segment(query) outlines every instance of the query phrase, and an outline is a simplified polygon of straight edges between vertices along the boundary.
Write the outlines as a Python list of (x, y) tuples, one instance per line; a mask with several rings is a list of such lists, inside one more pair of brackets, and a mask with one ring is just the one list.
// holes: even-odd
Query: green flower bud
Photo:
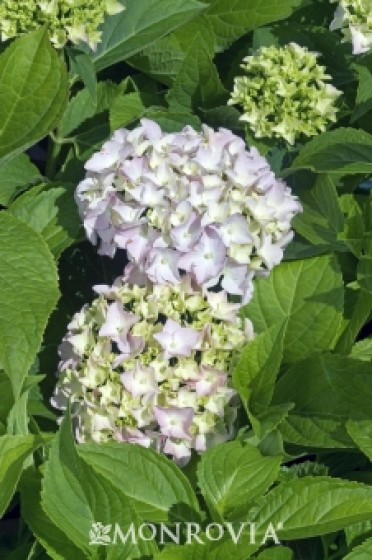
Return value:
[(336, 111), (335, 102), (342, 92), (327, 82), (331, 78), (326, 72), (325, 68), (317, 63), (317, 54), (293, 42), (283, 47), (263, 47), (255, 55), (246, 57), (242, 66), (246, 75), (235, 78), (234, 87), (229, 104), (242, 106), (244, 112), (241, 117), (249, 126), (256, 138), (283, 138), (292, 145), (300, 135), (313, 136), (326, 129), (327, 123), (336, 121)]
[(124, 6), (120, 2), (113, 0), (2, 0), (0, 4), (0, 30), (1, 40), (5, 40), (33, 30), (43, 25), (47, 26), (51, 42), (57, 48), (63, 47), (68, 40), (76, 44), (81, 41), (86, 43), (94, 50), (101, 38), (98, 28), (104, 21), (105, 13), (112, 15), (124, 10)]

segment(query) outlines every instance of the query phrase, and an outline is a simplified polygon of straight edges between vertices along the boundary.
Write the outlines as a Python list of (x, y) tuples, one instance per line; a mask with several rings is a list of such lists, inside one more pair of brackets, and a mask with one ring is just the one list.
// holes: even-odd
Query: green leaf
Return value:
[(139, 70), (149, 75), (158, 81), (169, 86), (175, 78), (185, 57), (185, 52), (174, 33), (157, 41), (136, 55), (130, 58), (127, 62)]
[(372, 240), (370, 239), (366, 242), (365, 249), (360, 257), (359, 264), (358, 262), (357, 277), (358, 285), (359, 285), (363, 293), (367, 293), (369, 297), (372, 295)]
[(265, 550), (257, 556), (257, 560), (293, 560), (293, 551), (286, 547), (276, 546)]
[(1, 482), (0, 489), (0, 518), (2, 517), (15, 491), (22, 472), (24, 462), (29, 455), (37, 448), (40, 443), (34, 436), (10, 435), (5, 435), (0, 438), (0, 478)]
[(166, 35), (192, 18), (205, 8), (205, 4), (192, 0), (163, 0), (160, 6), (158, 0), (126, 0), (126, 10), (112, 18), (107, 18), (101, 29), (102, 33), (102, 39), (93, 55), (96, 70), (101, 70), (132, 56)]
[(365, 228), (362, 209), (358, 203), (356, 197), (351, 194), (343, 194), (338, 200), (342, 211), (344, 215), (344, 229), (338, 236), (340, 240), (344, 241), (350, 252), (354, 254), (358, 258), (360, 257), (364, 244)]
[(356, 338), (363, 326), (368, 320), (372, 307), (372, 294), (359, 290), (348, 288), (345, 291), (345, 320), (347, 326), (343, 325), (343, 331), (335, 348), (337, 352), (346, 354), (350, 353)]
[(372, 136), (364, 131), (351, 128), (338, 128), (337, 130), (326, 132), (309, 141), (302, 149), (299, 154), (295, 159), (290, 170), (291, 171), (299, 169), (310, 169), (315, 172), (320, 173), (332, 173), (340, 175), (357, 174), (367, 174), (372, 172), (371, 152), (372, 146)]
[(368, 338), (358, 342), (352, 347), (351, 353), (351, 357), (361, 360), (370, 361), (372, 360), (372, 338)]
[(189, 482), (180, 470), (168, 459), (152, 450), (133, 445), (123, 445), (119, 443), (107, 443), (99, 446), (86, 444), (78, 446), (78, 454), (87, 463), (102, 477), (110, 481), (114, 488), (120, 489), (133, 503), (139, 515), (147, 520), (156, 521), (164, 521), (177, 512), (177, 508), (181, 506), (185, 508), (187, 514), (197, 514), (199, 507), (196, 497)]
[(9, 413), (7, 420), (7, 434), (29, 435), (28, 424), (28, 414), (27, 407), (28, 403), (29, 391), (25, 391), (16, 401), (13, 406)]
[(260, 500), (254, 522), (265, 529), (270, 522), (276, 527), (281, 523), (283, 528), (278, 530), (278, 535), (281, 540), (292, 540), (310, 537), (338, 531), (353, 523), (370, 519), (372, 515), (372, 487), (357, 483), (330, 477), (306, 477), (282, 483), (273, 489)]
[(173, 83), (180, 69), (190, 45), (190, 37), (194, 37), (197, 33), (201, 34), (212, 58), (215, 51), (215, 36), (211, 26), (207, 18), (203, 14), (178, 28), (175, 32), (161, 39), (127, 61), (138, 69), (154, 78), (156, 80), (169, 86)]
[(53, 560), (82, 560), (86, 560), (85, 554), (70, 541), (64, 532), (57, 528), (51, 521), (42, 509), (40, 500), (41, 482), (41, 475), (36, 471), (32, 469), (27, 469), (23, 474), (20, 482), (21, 508), (22, 516), (25, 521), (32, 532), (48, 553)]
[(257, 448), (250, 445), (243, 446), (238, 442), (230, 442), (213, 447), (204, 453), (198, 467), (198, 483), (208, 506), (215, 520), (220, 521), (224, 519), (234, 521), (240, 521), (246, 518), (253, 500), (265, 492), (275, 480), (279, 472), (281, 457), (264, 457)]
[(302, 4), (302, 0), (266, 0), (263, 2), (260, 0), (250, 0), (248, 5), (246, 0), (230, 0), (230, 3), (225, 0), (207, 0), (210, 6), (206, 13), (216, 35), (217, 45), (220, 51), (225, 49), (237, 39), (252, 30), (272, 22), (284, 19), (291, 15), (292, 12)]
[(0, 276), (2, 280), (2, 289), (0, 295), (0, 359), (4, 369), (10, 378), (15, 396), (20, 394), (23, 381), (39, 349), (48, 318), (56, 303), (59, 295), (56, 265), (46, 245), (41, 236), (20, 220), (6, 212), (0, 212)]
[(349, 420), (346, 425), (349, 434), (364, 454), (372, 461), (372, 420), (365, 420), (357, 421)]
[(40, 179), (40, 173), (36, 166), (32, 164), (26, 154), (21, 154), (0, 165), (0, 205), (4, 206), (8, 206), (14, 196), (20, 188), (28, 185), (34, 181)]
[(325, 419), (337, 420), (346, 422), (349, 418), (356, 419), (363, 419), (372, 418), (372, 410), (370, 404), (370, 395), (372, 391), (372, 382), (371, 369), (368, 363), (345, 356), (340, 356), (333, 354), (317, 354), (292, 366), (278, 381), (273, 400), (277, 404), (284, 402), (294, 402), (295, 406), (293, 410), (294, 414), (307, 417), (315, 416)]
[(306, 448), (307, 452), (308, 448), (331, 449), (337, 449), (354, 448), (353, 443), (347, 433), (343, 422), (338, 420), (319, 418), (321, 417), (313, 417), (299, 416), (295, 414), (291, 414), (284, 419), (279, 428), (284, 440), (289, 443)]
[(78, 234), (81, 224), (73, 194), (73, 189), (63, 186), (42, 190), (42, 187), (36, 187), (22, 196), (18, 197), (9, 209), (11, 213), (31, 227), (42, 236), (51, 251), (56, 258), (69, 246), (78, 239)]
[(185, 126), (189, 125), (198, 130), (199, 130), (201, 126), (201, 122), (199, 118), (195, 115), (191, 113), (187, 112), (176, 112), (168, 110), (154, 110), (150, 108), (146, 111), (146, 117), (153, 120), (158, 123), (164, 132), (177, 132), (182, 130)]
[(14, 403), (14, 396), (12, 390), (12, 386), (9, 377), (2, 371), (0, 371), (0, 393), (2, 396), (0, 400), (0, 421), (4, 426), (7, 421), (8, 415)]
[(5, 161), (35, 143), (56, 127), (67, 103), (68, 91), (68, 78), (66, 68), (58, 54), (51, 45), (45, 28), (41, 28), (14, 41), (0, 56), (0, 160)]
[(369, 538), (361, 545), (357, 547), (344, 557), (344, 560), (367, 560), (367, 559), (372, 557), (372, 538)]
[[(153, 560), (246, 560), (251, 557), (254, 552), (259, 548), (259, 544), (250, 543), (250, 537), (248, 531), (242, 533), (236, 545), (229, 534), (227, 536), (215, 542), (211, 542), (206, 534), (202, 533), (198, 536), (201, 542), (197, 542), (195, 538), (191, 536), (190, 543), (182, 546), (168, 546), (160, 553), (155, 556)], [(237, 535), (240, 529), (239, 525), (233, 529)]]
[(99, 82), (97, 88), (97, 99), (96, 104), (92, 99), (90, 94), (87, 88), (80, 90), (69, 102), (65, 112), (62, 118), (58, 130), (59, 137), (65, 138), (78, 128), (82, 123), (95, 115), (108, 109), (120, 92), (120, 86), (110, 81), (105, 82)]
[(81, 78), (89, 93), (93, 103), (97, 103), (97, 80), (94, 65), (90, 56), (84, 52), (74, 47), (70, 47), (66, 50), (69, 56), (72, 74), (74, 74)]
[(283, 354), (283, 324), (279, 323), (273, 325), (267, 330), (258, 335), (243, 349), (238, 363), (233, 372), (233, 383), (240, 395), (248, 404), (248, 408), (254, 415), (262, 413), (269, 407), (273, 393), (276, 378), (281, 362)]
[(338, 336), (338, 330), (342, 320), (343, 300), (343, 283), (337, 262), (334, 258), (327, 255), (310, 259), (283, 263), (274, 269), (268, 278), (257, 278), (253, 299), (242, 311), (243, 315), (253, 321), (256, 333), (261, 333), (275, 324), (285, 322), (284, 329), (284, 362), (293, 362), (310, 355), (317, 351), (333, 348)]
[(189, 49), (177, 75), (174, 85), (169, 91), (167, 95), (167, 99), (170, 109), (181, 112), (189, 112), (191, 109), (208, 108), (220, 105), (226, 101), (227, 94), (221, 82), (216, 68), (212, 60), (208, 46), (199, 32), (191, 40)]
[(337, 194), (335, 184), (331, 176), (327, 175), (319, 175), (316, 180), (314, 186), (311, 190), (304, 190), (300, 195), (304, 207), (304, 211), (296, 216), (293, 221), (293, 228), (303, 237), (315, 245), (325, 245), (334, 250), (347, 250), (344, 243), (338, 240), (339, 233), (343, 231), (344, 225), (344, 217)]
[(355, 107), (352, 115), (351, 122), (357, 121), (372, 109), (372, 74), (369, 68), (362, 65), (355, 65), (358, 73), (359, 82)]
[(345, 528), (345, 534), (346, 542), (349, 547), (356, 546), (360, 544), (368, 537), (372, 537), (372, 520), (362, 522), (351, 525)]
[[(117, 522), (124, 534), (132, 522), (136, 528), (142, 521), (139, 517), (131, 501), (119, 488), (115, 487), (105, 478), (101, 476), (79, 457), (73, 441), (70, 419), (68, 413), (63, 421), (59, 432), (52, 443), (49, 460), (46, 465), (41, 494), (43, 510), (55, 525), (89, 558), (93, 550), (89, 544), (89, 533), (94, 522), (100, 521), (107, 526)], [(136, 543), (129, 538), (126, 543), (119, 547), (123, 558), (135, 558), (156, 552), (157, 548), (153, 542), (140, 540)]]
[(139, 118), (143, 115), (145, 108), (138, 92), (133, 92), (121, 96), (117, 96), (113, 102), (110, 109), (110, 126), (112, 131), (125, 126), (130, 123)]

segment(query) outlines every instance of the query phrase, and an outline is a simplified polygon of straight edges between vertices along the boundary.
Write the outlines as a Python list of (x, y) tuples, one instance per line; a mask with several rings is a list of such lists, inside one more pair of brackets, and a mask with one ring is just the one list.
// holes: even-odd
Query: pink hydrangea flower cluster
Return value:
[(234, 404), (235, 391), (229, 387), (228, 380), (233, 351), (240, 350), (253, 335), (251, 323), (238, 317), (239, 304), (229, 303), (226, 292), (203, 292), (193, 285), (193, 279), (186, 274), (177, 285), (156, 284), (143, 287), (129, 284), (120, 276), (112, 286), (96, 286), (95, 290), (99, 295), (90, 306), (86, 306), (73, 317), (60, 349), (59, 379), (52, 401), (55, 407), (64, 410), (70, 400), (76, 437), (79, 442), (116, 440), (150, 446), (173, 457), (181, 466), (188, 462), (193, 449), (200, 453), (208, 447), (231, 437), (236, 408)]
[(186, 272), (197, 285), (207, 289), (217, 286), (230, 294), (240, 296), (242, 303), (248, 302), (252, 293), (252, 280), (255, 275), (265, 275), (282, 260), (283, 250), (292, 238), (291, 220), (302, 207), (283, 181), (276, 179), (268, 163), (254, 147), (247, 151), (244, 141), (225, 128), (216, 131), (204, 125), (199, 133), (188, 125), (179, 133), (165, 134), (155, 122), (143, 118), (140, 126), (132, 130), (120, 129), (86, 163), (87, 176), (77, 187), (76, 198), (88, 238), (95, 244), (99, 243), (99, 254), (114, 256), (118, 248), (126, 250), (129, 260), (123, 276), (129, 281), (144, 284), (146, 280), (156, 284), (177, 284)]

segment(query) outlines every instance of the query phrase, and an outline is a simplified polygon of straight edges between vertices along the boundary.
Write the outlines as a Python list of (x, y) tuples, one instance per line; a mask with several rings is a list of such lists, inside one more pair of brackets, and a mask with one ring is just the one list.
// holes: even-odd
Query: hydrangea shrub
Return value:
[(0, 515), (0, 558), (30, 560), (185, 560), (251, 560), (366, 560), (372, 556), (372, 454), (371, 380), (372, 260), (372, 129), (371, 2), (364, 0), (252, 0), (248, 2), (216, 0), (86, 0), (0, 1)]

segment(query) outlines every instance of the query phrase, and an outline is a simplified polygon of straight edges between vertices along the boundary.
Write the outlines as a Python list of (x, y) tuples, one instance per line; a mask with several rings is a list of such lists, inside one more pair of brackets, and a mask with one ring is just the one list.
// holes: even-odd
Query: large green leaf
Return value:
[(134, 55), (183, 24), (204, 9), (206, 5), (194, 0), (148, 0), (125, 0), (126, 10), (112, 18), (107, 18), (102, 27), (102, 39), (93, 55), (95, 66), (98, 71)]
[(242, 352), (238, 363), (233, 372), (233, 382), (241, 397), (248, 402), (248, 408), (254, 414), (258, 414), (266, 410), (271, 402), (276, 376), (279, 370), (283, 354), (283, 324), (278, 323), (273, 325), (267, 330), (256, 336), (253, 341), (249, 342)]
[(268, 524), (272, 523), (274, 527), (282, 525), (282, 529), (278, 530), (279, 539), (292, 540), (315, 536), (337, 531), (357, 522), (372, 519), (372, 487), (357, 483), (330, 477), (304, 477), (299, 479), (282, 483), (265, 495), (258, 504), (257, 513), (254, 519), (263, 532)]
[(158, 123), (161, 128), (164, 132), (177, 132), (182, 130), (186, 125), (192, 126), (194, 129), (199, 130), (201, 126), (200, 119), (194, 114), (190, 112), (176, 112), (169, 110), (153, 110), (150, 108), (146, 112), (146, 117), (153, 120)]
[(90, 56), (86, 53), (74, 47), (68, 47), (67, 51), (70, 61), (70, 70), (73, 77), (80, 77), (85, 85), (93, 103), (97, 103), (97, 79), (93, 62)]
[(372, 538), (369, 538), (361, 545), (357, 547), (344, 557), (344, 560), (367, 560), (372, 557)]
[(363, 326), (368, 320), (372, 307), (372, 294), (359, 290), (348, 288), (345, 289), (345, 319), (341, 336), (340, 337), (335, 348), (337, 352), (344, 354), (349, 354), (358, 335)]
[(372, 461), (372, 420), (365, 420), (357, 421), (349, 420), (347, 423), (347, 428), (348, 432), (357, 445), (366, 456)]
[[(111, 538), (113, 529), (112, 524), (117, 523), (125, 534), (132, 522), (135, 528), (142, 523), (131, 501), (118, 487), (114, 487), (107, 479), (101, 476), (79, 457), (73, 441), (69, 416), (67, 414), (51, 447), (50, 457), (46, 466), (41, 495), (42, 499), (42, 508), (54, 524), (80, 549), (90, 558), (94, 550), (90, 544), (90, 532), (94, 523), (100, 522), (109, 527)], [(129, 538), (126, 543), (120, 546), (120, 558), (135, 558), (156, 552), (157, 548), (153, 542), (142, 540), (136, 541)]]
[(7, 507), (15, 491), (17, 484), (22, 472), (24, 461), (36, 448), (41, 443), (33, 436), (11, 435), (5, 435), (0, 438), (0, 518), (1, 518)]
[(283, 263), (273, 270), (268, 278), (261, 278), (256, 281), (255, 292), (252, 301), (241, 310), (244, 315), (252, 320), (257, 333), (261, 333), (279, 322), (284, 322), (284, 362), (293, 362), (310, 355), (316, 351), (333, 348), (338, 336), (338, 330), (342, 320), (343, 300), (343, 283), (340, 271), (335, 259), (327, 255), (309, 259)]
[(328, 249), (346, 251), (346, 245), (338, 239), (339, 233), (343, 231), (344, 225), (344, 218), (334, 182), (331, 176), (322, 174), (318, 176), (312, 189), (304, 189), (300, 193), (302, 203), (304, 207), (304, 211), (296, 216), (293, 221), (293, 228), (303, 237), (315, 245), (325, 245)]
[(257, 448), (250, 445), (243, 446), (238, 442), (229, 442), (210, 449), (203, 456), (198, 468), (198, 482), (204, 497), (212, 514), (217, 521), (223, 520), (240, 521), (247, 517), (253, 500), (267, 490), (275, 480), (279, 472), (281, 457), (264, 457)]
[(284, 440), (289, 443), (306, 448), (307, 451), (309, 447), (324, 449), (341, 449), (354, 447), (352, 440), (347, 434), (344, 422), (328, 418), (301, 416), (295, 414), (291, 414), (284, 419), (279, 428)]
[(158, 41), (128, 61), (132, 65), (161, 82), (167, 85), (171, 85), (175, 79), (185, 58), (190, 46), (190, 38), (194, 38), (198, 33), (202, 35), (203, 41), (212, 59), (215, 49), (215, 37), (208, 19), (203, 14), (195, 18), (179, 28), (174, 32)]
[(145, 108), (138, 92), (132, 92), (124, 95), (117, 96), (110, 107), (110, 126), (113, 131), (119, 128), (127, 125), (142, 116), (145, 110)]
[(336, 130), (327, 132), (313, 139), (306, 144), (295, 159), (290, 170), (307, 169), (320, 173), (332, 173), (341, 175), (356, 174), (366, 174), (372, 172), (372, 160), (371, 156), (372, 144), (372, 136), (364, 131), (351, 128), (340, 128)]
[(185, 57), (185, 52), (174, 33), (159, 40), (128, 60), (129, 63), (137, 69), (149, 75), (160, 82), (167, 85), (171, 85), (176, 76)]
[(41, 483), (41, 476), (38, 472), (28, 468), (24, 473), (20, 481), (21, 507), (22, 516), (32, 532), (48, 553), (49, 556), (55, 560), (86, 560), (84, 553), (78, 548), (67, 538), (66, 534), (55, 526), (47, 516), (41, 507), (40, 499)]
[[(211, 531), (209, 535), (202, 533), (198, 534), (196, 528), (191, 528), (191, 532), (197, 533), (198, 540), (193, 536), (189, 539), (189, 543), (182, 546), (177, 545), (173, 546), (168, 546), (160, 553), (154, 556), (154, 560), (246, 560), (252, 557), (252, 555), (259, 547), (259, 542), (254, 543), (250, 541), (250, 537), (249, 530), (242, 531), (239, 536), (240, 527), (238, 523), (233, 529), (235, 533), (239, 537), (236, 545), (226, 529), (226, 536), (220, 540), (216, 540), (220, 533)], [(214, 542), (208, 538), (210, 535), (216, 541)]]
[(14, 403), (14, 396), (12, 390), (12, 386), (9, 377), (2, 371), (0, 371), (0, 393), (2, 396), (0, 400), (0, 422), (5, 426), (7, 422), (8, 415)]
[(20, 187), (26, 186), (35, 180), (40, 178), (40, 173), (36, 166), (31, 163), (27, 155), (21, 154), (0, 165), (0, 205), (4, 206), (8, 206), (12, 198), (17, 192)]
[[(352, 117), (352, 122), (357, 121), (372, 109), (372, 74), (370, 68), (363, 65), (355, 65), (358, 72), (359, 83), (358, 88), (356, 101), (356, 105)], [(369, 57), (370, 62), (372, 57)]]
[(121, 89), (120, 86), (110, 81), (99, 82), (97, 86), (97, 97), (96, 101), (93, 100), (89, 91), (87, 88), (80, 90), (69, 102), (58, 128), (58, 134), (62, 137), (67, 137), (80, 126), (83, 122), (100, 113), (108, 109), (119, 94)]
[(226, 101), (227, 93), (223, 87), (212, 59), (209, 47), (199, 32), (191, 40), (189, 48), (176, 77), (174, 85), (169, 91), (167, 95), (167, 99), (171, 110), (181, 111), (188, 111), (193, 108), (196, 110), (200, 108), (209, 108), (221, 104)]
[(56, 257), (77, 239), (81, 223), (74, 198), (74, 189), (63, 186), (59, 186), (45, 190), (40, 187), (36, 187), (16, 199), (9, 209), (10, 212), (21, 220), (26, 223), (42, 236), (52, 253)]
[(262, 552), (257, 556), (257, 560), (292, 560), (293, 556), (293, 551), (286, 547), (275, 546), (266, 550)]
[(360, 360), (371, 361), (372, 359), (372, 337), (365, 339), (358, 342), (353, 346), (351, 352), (351, 356), (355, 358)]
[(291, 15), (292, 12), (302, 4), (302, 0), (248, 0), (231, 0), (227, 3), (226, 0), (207, 0), (210, 5), (206, 14), (211, 24), (216, 35), (217, 45), (220, 50), (223, 50), (241, 36), (252, 30), (272, 22), (284, 19)]
[(188, 480), (178, 468), (168, 459), (152, 450), (134, 445), (124, 445), (113, 442), (98, 446), (85, 444), (78, 447), (79, 456), (87, 463), (103, 478), (107, 479), (116, 488), (125, 494), (135, 506), (136, 510), (143, 519), (154, 521), (164, 521), (171, 518), (185, 515), (192, 518), (198, 517), (197, 513), (199, 508), (196, 497)]
[(23, 380), (31, 365), (40, 346), (47, 320), (57, 301), (59, 293), (56, 266), (47, 246), (40, 235), (16, 217), (4, 212), (0, 212), (0, 276), (2, 280), (2, 288), (0, 294), (0, 360), (12, 383), (13, 391), (16, 396), (20, 394)]
[(66, 68), (58, 54), (51, 45), (45, 28), (40, 29), (15, 40), (0, 57), (0, 160), (4, 160), (22, 151), (42, 138), (56, 126), (67, 103), (68, 91), (68, 78)]
[(292, 366), (278, 381), (273, 399), (274, 403), (289, 402), (294, 402), (295, 406), (293, 410), (294, 414), (307, 417), (313, 416), (332, 420), (346, 421), (350, 418), (355, 419), (365, 419), (372, 418), (372, 411), (370, 397), (372, 390), (371, 364), (348, 357), (329, 354), (317, 354)]

